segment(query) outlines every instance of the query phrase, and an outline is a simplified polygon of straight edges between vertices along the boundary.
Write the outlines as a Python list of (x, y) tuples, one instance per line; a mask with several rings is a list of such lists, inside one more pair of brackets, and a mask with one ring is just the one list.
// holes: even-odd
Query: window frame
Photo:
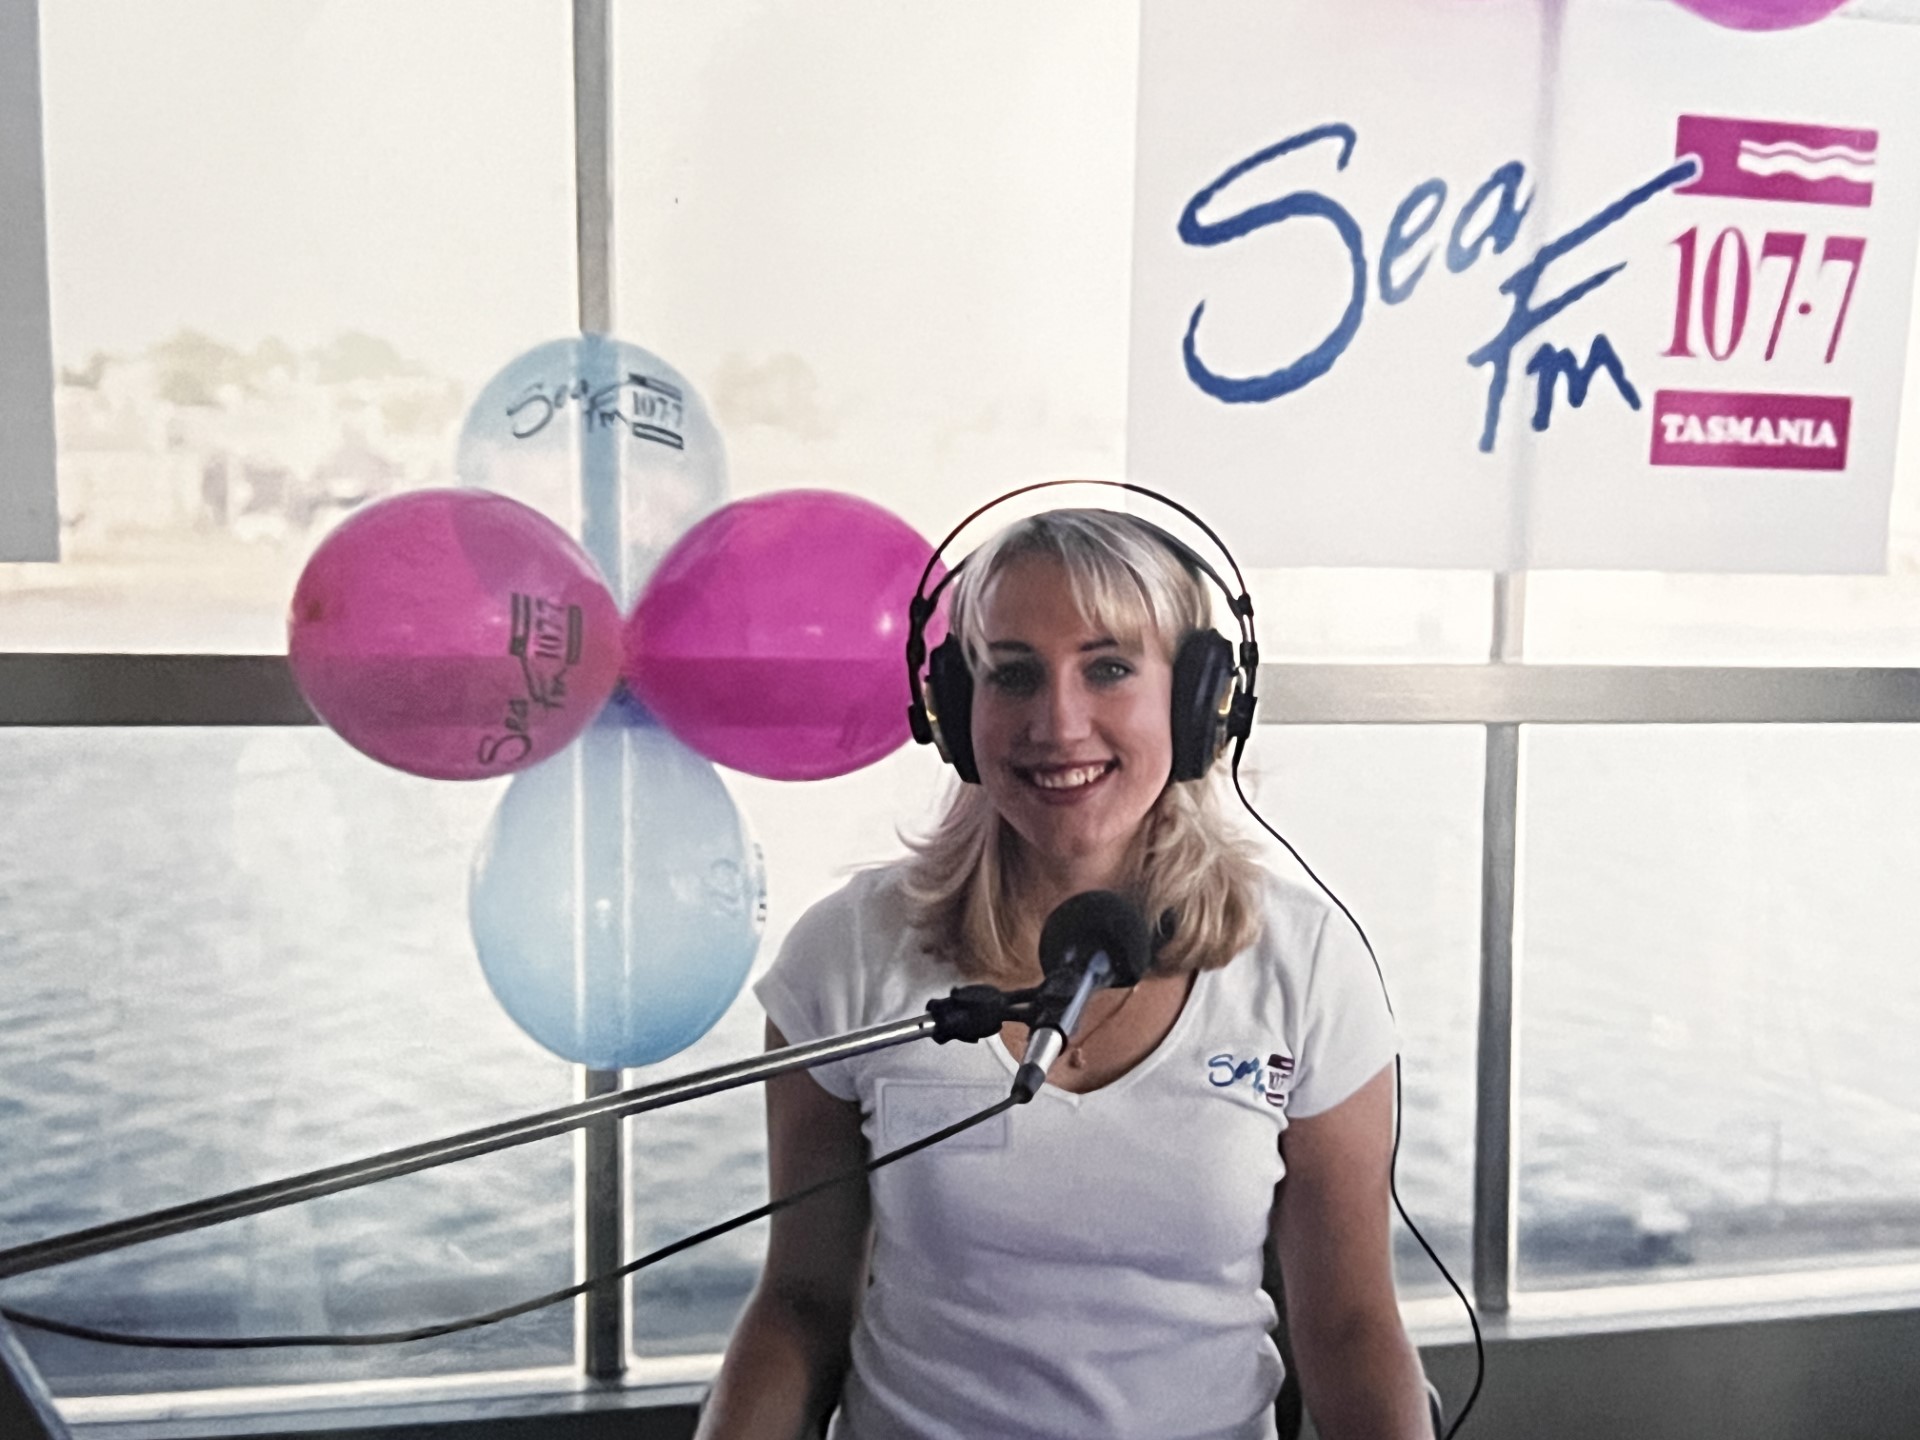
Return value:
[[(1496, 576), (1494, 658), (1483, 664), (1271, 664), (1261, 667), (1262, 725), (1473, 725), (1485, 736), (1471, 1293), (1491, 1336), (1574, 1334), (1685, 1323), (1708, 1315), (1755, 1317), (1878, 1310), (1920, 1301), (1920, 1264), (1842, 1267), (1821, 1271), (1557, 1292), (1516, 1292), (1515, 1013), (1515, 884), (1521, 841), (1521, 738), (1527, 726), (1562, 724), (1920, 724), (1920, 668), (1667, 666), (1529, 664), (1501, 657), (1506, 623), (1518, 627), (1517, 585)], [(0, 653), (0, 727), (305, 726), (319, 723), (299, 694), (283, 656), (216, 654)], [(577, 1305), (577, 1371), (470, 1375), (344, 1386), (308, 1385), (61, 1401), (73, 1419), (105, 1423), (156, 1415), (235, 1415), (313, 1406), (414, 1405), (459, 1400), (592, 1393), (613, 1404), (686, 1402), (688, 1391), (711, 1378), (718, 1356), (635, 1357), (630, 1350), (630, 1294), (625, 1286), (599, 1289)], [(582, 330), (613, 331), (610, 0), (572, 0), (578, 300)], [(623, 1262), (628, 1194), (622, 1123), (611, 1119), (588, 1127), (575, 1173), (580, 1273), (609, 1271)], [(1406, 1315), (1418, 1339), (1452, 1344), (1467, 1332), (1455, 1301), (1444, 1297), (1408, 1302)], [(577, 1098), (590, 1099), (620, 1089), (620, 1073), (577, 1070)]]
[[(1267, 664), (1260, 671), (1262, 725), (1474, 725), (1484, 732), (1481, 925), (1472, 1234), (1472, 1294), (1483, 1318), (1510, 1317), (1524, 1329), (1579, 1330), (1585, 1317), (1613, 1329), (1623, 1316), (1746, 1305), (1798, 1310), (1797, 1297), (1813, 1292), (1822, 1306), (1882, 1307), (1892, 1292), (1920, 1295), (1920, 1265), (1835, 1267), (1843, 1283), (1809, 1287), (1806, 1271), (1795, 1270), (1775, 1284), (1766, 1275), (1560, 1292), (1515, 1290), (1517, 1159), (1513, 1135), (1515, 1062), (1515, 883), (1520, 851), (1521, 737), (1527, 726), (1566, 724), (1920, 724), (1920, 668), (1543, 665), (1494, 661), (1484, 664)], [(283, 657), (215, 655), (0, 654), (0, 727), (316, 725)], [(596, 1291), (604, 1314), (583, 1319), (583, 1336), (600, 1327), (615, 1364), (582, 1340), (582, 1371), (593, 1379), (685, 1373), (694, 1357), (634, 1358), (626, 1348), (627, 1298)], [(616, 1121), (613, 1174), (578, 1187), (580, 1231), (613, 1236), (610, 1269), (617, 1266), (627, 1198)], [(1409, 1313), (1422, 1330), (1446, 1329), (1450, 1298), (1409, 1302)], [(581, 1099), (619, 1089), (619, 1073), (581, 1071)]]

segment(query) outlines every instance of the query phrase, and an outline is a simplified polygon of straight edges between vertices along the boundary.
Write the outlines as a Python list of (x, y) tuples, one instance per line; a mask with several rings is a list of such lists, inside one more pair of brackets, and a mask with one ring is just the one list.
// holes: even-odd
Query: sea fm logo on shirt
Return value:
[(1208, 1082), (1217, 1089), (1230, 1089), (1244, 1083), (1270, 1106), (1285, 1109), (1295, 1069), (1295, 1059), (1283, 1050), (1268, 1054), (1263, 1062), (1256, 1053), (1243, 1059), (1228, 1051), (1208, 1059)]

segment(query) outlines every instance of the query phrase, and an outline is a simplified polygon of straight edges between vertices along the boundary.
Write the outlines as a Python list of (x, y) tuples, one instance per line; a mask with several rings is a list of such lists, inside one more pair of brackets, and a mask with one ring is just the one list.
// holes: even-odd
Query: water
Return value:
[[(0, 789), (0, 1247), (561, 1104), (573, 1098), (570, 1069), (519, 1034), (488, 993), (465, 933), (465, 873), (500, 786), (424, 782), (378, 768), (322, 730), (9, 731)], [(1910, 938), (1920, 926), (1920, 737), (1904, 726), (1530, 730), (1522, 867), (1522, 1279), (1536, 1283), (1721, 1271), (1920, 1249), (1920, 1065), (1905, 1040), (1920, 1020), (1920, 975)], [(561, 1138), (0, 1285), (6, 1303), (124, 1329), (221, 1334), (400, 1327), (479, 1312), (572, 1280), (572, 1140)], [(1408, 1058), (1401, 1194), (1459, 1274), (1466, 1270), (1478, 890), (1480, 733), (1471, 727), (1262, 729), (1248, 771), (1261, 802), (1365, 921), (1386, 968)], [(198, 1354), (117, 1349), (29, 1335), (35, 1357), (65, 1394), (569, 1363), (573, 1321), (564, 1306), (474, 1334), (390, 1349)], [(924, 819), (942, 783), (925, 752), (908, 752), (842, 780), (795, 786), (728, 777), (769, 856), (772, 947), (800, 910), (853, 866), (895, 854), (894, 826)], [(629, 1121), (636, 1254), (764, 1200), (758, 1096), (742, 1091)], [(635, 1291), (636, 1347), (648, 1354), (716, 1349), (751, 1281), (765, 1242), (757, 1225), (649, 1271)], [(761, 1016), (745, 997), (704, 1041), (636, 1082), (741, 1057), (759, 1049)]]
[[(0, 1086), (10, 1110), (1, 1146), (0, 1244), (107, 1220), (327, 1164), (571, 1099), (566, 1069), (520, 1042), (447, 936), (446, 917), (489, 798), (481, 789), (433, 785), (379, 771), (321, 732), (12, 732), (3, 790), (9, 830), (0, 850), (6, 1032)], [(569, 1151), (561, 1141), (196, 1234), (7, 1285), (8, 1302), (102, 1324), (209, 1334), (382, 1325), (406, 1310), (428, 1320), (566, 1283), (570, 1266)], [(34, 1341), (51, 1374), (68, 1383), (106, 1371), (105, 1386), (184, 1381), (211, 1368), (232, 1377), (300, 1374), (300, 1352), (210, 1359)], [(329, 1374), (465, 1367), (475, 1345), (507, 1354), (501, 1335), (422, 1355), (376, 1352), (326, 1357)], [(511, 1342), (538, 1362), (565, 1361), (572, 1347), (565, 1313), (555, 1312)]]
[[(1630, 1220), (1625, 1254), (1709, 1268), (1850, 1252), (1859, 1258), (1920, 1245), (1920, 1064), (1909, 1039), (1920, 1014), (1920, 975), (1913, 939), (1920, 921), (1920, 733), (1910, 726), (1541, 730), (1527, 739), (1529, 843), (1523, 883), (1529, 994), (1523, 1021), (1522, 1208), (1562, 1234), (1599, 1234)], [(1577, 1269), (1576, 1257), (1534, 1256), (1533, 1270)]]

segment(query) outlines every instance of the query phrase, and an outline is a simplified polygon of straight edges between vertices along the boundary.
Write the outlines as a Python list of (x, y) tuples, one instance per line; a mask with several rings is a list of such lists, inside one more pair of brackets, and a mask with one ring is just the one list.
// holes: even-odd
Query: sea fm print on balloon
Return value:
[(516, 357), (488, 382), (472, 404), (456, 444), (455, 468), (463, 485), (514, 495), (575, 533), (600, 564), (622, 612), (630, 610), (658, 561), (687, 529), (726, 500), (727, 471), (723, 440), (701, 395), (675, 367), (639, 345), (606, 335), (588, 334), (545, 342)]
[(288, 654), (295, 680), (317, 714), (349, 743), (378, 761), (423, 777), (462, 780), (509, 774), (564, 748), (598, 714), (618, 679), (620, 616), (591, 558), (553, 522), (517, 501), (483, 492), (431, 489), (403, 493), (365, 507), (344, 520), (318, 545), (299, 578), (288, 612)]

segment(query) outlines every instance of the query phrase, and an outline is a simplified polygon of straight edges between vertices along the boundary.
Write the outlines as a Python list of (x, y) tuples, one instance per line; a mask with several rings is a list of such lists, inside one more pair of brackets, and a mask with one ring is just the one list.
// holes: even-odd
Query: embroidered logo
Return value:
[(1294, 1058), (1282, 1052), (1270, 1054), (1262, 1078), (1262, 1086), (1267, 1104), (1284, 1109), (1295, 1066)]
[(1207, 1061), (1209, 1083), (1216, 1088), (1226, 1089), (1245, 1082), (1254, 1094), (1261, 1096), (1269, 1106), (1283, 1109), (1287, 1102), (1296, 1062), (1292, 1056), (1284, 1052), (1270, 1053), (1263, 1064), (1257, 1055), (1240, 1058), (1229, 1052), (1213, 1056)]

